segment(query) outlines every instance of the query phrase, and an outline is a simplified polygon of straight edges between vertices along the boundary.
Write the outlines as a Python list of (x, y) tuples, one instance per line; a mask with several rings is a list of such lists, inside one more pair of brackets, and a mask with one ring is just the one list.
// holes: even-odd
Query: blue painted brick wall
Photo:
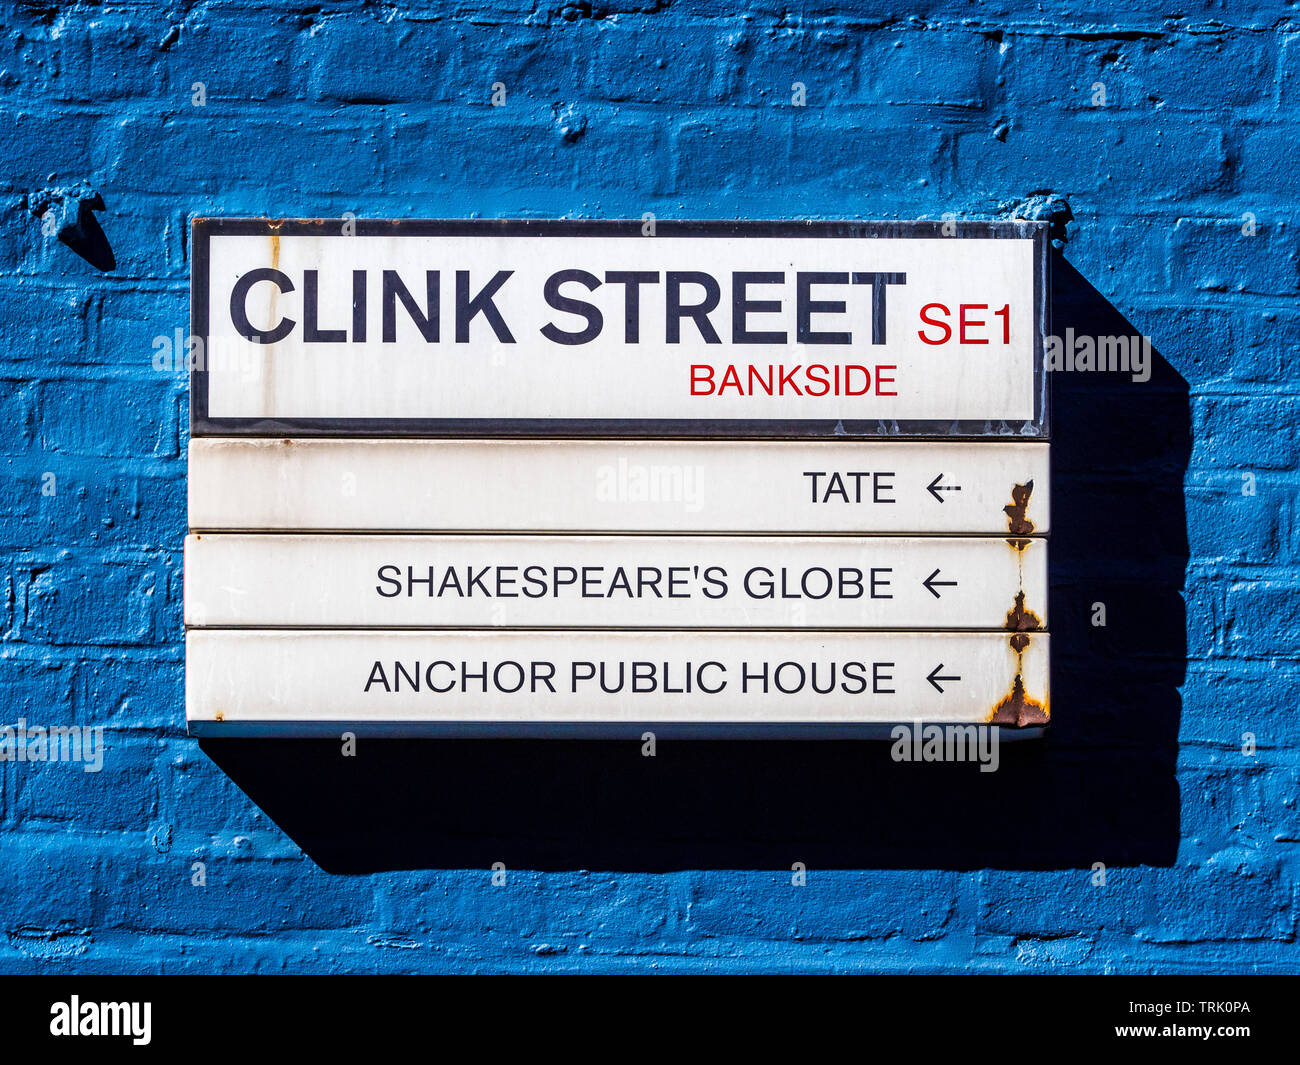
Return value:
[[(4, 547), (0, 722), (104, 724), (109, 736), (102, 774), (62, 766), (0, 765), (0, 970), (741, 970), (994, 971), (1295, 970), (1300, 879), (1296, 800), (1300, 763), (1299, 471), (1300, 25), (1290, 4), (1196, 0), (1151, 16), (1114, 3), (924, 0), (905, 9), (866, 4), (620, 0), (432, 3), (21, 2), (0, 14), (0, 539)], [(1151, 382), (1057, 374), (1053, 547), (1056, 725), (1047, 745), (1008, 749), (996, 775), (956, 766), (897, 767), (874, 745), (665, 744), (652, 762), (629, 743), (365, 744), (350, 764), (324, 742), (198, 745), (184, 736), (181, 607), (187, 381), (152, 368), (154, 338), (187, 328), (188, 220), (197, 215), (342, 215), (374, 216), (683, 217), (1054, 217), (1063, 247), (1053, 290), (1057, 325), (1150, 334), (1160, 356)], [(488, 106), (493, 82), (506, 85), (506, 106)]]

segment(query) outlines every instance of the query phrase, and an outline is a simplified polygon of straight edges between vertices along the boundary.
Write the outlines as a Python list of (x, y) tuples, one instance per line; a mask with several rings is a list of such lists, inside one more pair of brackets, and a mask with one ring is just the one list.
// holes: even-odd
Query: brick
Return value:
[[(1197, 563), (1231, 562), (1264, 565), (1295, 562), (1297, 557), (1296, 530), (1297, 505), (1300, 501), (1300, 487), (1279, 477), (1265, 473), (1225, 471), (1209, 475), (1197, 475), (1195, 484), (1189, 484), (1186, 495), (1191, 557)], [(1243, 494), (1253, 486), (1254, 495)]]
[(1052, 189), (1075, 196), (1122, 199), (1138, 188), (1148, 189), (1144, 199), (1175, 200), (1226, 189), (1231, 171), (1223, 133), (1177, 116), (1162, 116), (1154, 120), (1128, 116), (1117, 118), (1088, 113), (1072, 117), (1054, 116), (1050, 121), (1013, 123), (1004, 142), (983, 133), (960, 133), (957, 142), (956, 184), (960, 187), (994, 187), (1000, 189)]
[[(1007, 79), (1011, 114), (1047, 106), (1075, 111), (1090, 110), (1104, 116), (1114, 112), (1187, 112), (1199, 114), (1224, 108), (1265, 110), (1273, 105), (1271, 87), (1276, 77), (1275, 49), (1267, 38), (1247, 33), (1156, 33), (1131, 40), (1104, 36), (1081, 40), (1063, 35), (1011, 34), (1001, 67)], [(1105, 87), (1105, 107), (1094, 105), (1096, 83)]]
[(174, 457), (179, 450), (171, 381), (156, 374), (153, 378), (134, 381), (110, 379), (43, 380), (30, 396), (36, 428), (36, 444), (47, 456), (74, 455), (98, 457), (137, 456)]
[[(57, 726), (80, 726), (91, 729), (104, 728), (102, 754), (95, 754), (81, 746), (82, 761), (13, 764), (13, 816), (26, 825), (83, 833), (112, 832), (135, 836), (155, 817), (159, 801), (158, 780), (153, 770), (158, 746), (148, 739), (130, 736), (104, 726), (103, 718), (55, 716), (45, 709), (25, 719), (27, 730)], [(77, 753), (69, 740), (68, 755)], [(98, 763), (101, 769), (87, 772)]]
[[(853, 34), (837, 29), (783, 26), (733, 29), (720, 33), (706, 57), (694, 57), (683, 67), (675, 67), (680, 91), (673, 95), (687, 102), (726, 102), (734, 106), (760, 106), (768, 109), (816, 112), (864, 103), (864, 75), (869, 68), (862, 62), (861, 43)], [(796, 84), (803, 85), (802, 104), (795, 106)], [(694, 70), (705, 76), (695, 83), (688, 75)]]
[(1294, 431), (1300, 411), (1300, 400), (1293, 397), (1260, 392), (1250, 396), (1200, 396), (1193, 405), (1193, 425), (1194, 441), (1191, 463), (1193, 467), (1238, 474), (1244, 471), (1295, 470), (1300, 456), (1300, 444)]
[(1245, 847), (1237, 846), (1221, 850), (1199, 866), (1175, 877), (1167, 874), (1156, 898), (1157, 917), (1137, 933), (1145, 941), (1168, 943), (1232, 942), (1293, 937), (1296, 918), (1290, 910), (1291, 889), (1277, 864)]
[(1300, 341), (1300, 316), (1277, 311), (1252, 309), (1242, 312), (1231, 320), (1232, 347), (1218, 355), (1230, 381), (1247, 385), (1276, 385), (1286, 380), (1290, 371), (1288, 355)]
[(26, 194), (58, 182), (85, 180), (95, 184), (101, 174), (103, 137), (107, 135), (100, 114), (43, 107), (38, 109), (0, 110), (0, 156), (9, 160), (0, 187), (8, 191)]
[(881, 939), (900, 935), (917, 941), (942, 937), (955, 914), (957, 886), (953, 874), (933, 873), (920, 877), (885, 872), (856, 883), (845, 883), (839, 874), (815, 868), (806, 871), (807, 883), (800, 887), (791, 885), (792, 872), (743, 875), (728, 892), (699, 888), (692, 894), (689, 929), (693, 937), (777, 940), (790, 938), (823, 941)]
[[(78, 286), (49, 285), (44, 279), (16, 278), (0, 284), (0, 299), (4, 299), (7, 312), (0, 320), (0, 354), (6, 373), (21, 388), (32, 377), (48, 372), (50, 355), (57, 354), (60, 363), (83, 363), (90, 358), (87, 325), (93, 298)], [(32, 250), (39, 247), (39, 223), (32, 219), (29, 236)], [(38, 363), (36, 355), (39, 350), (45, 360)], [(51, 247), (49, 254), (58, 253)]]
[(935, 29), (901, 31), (875, 36), (874, 47), (866, 58), (866, 84), (872, 99), (877, 103), (960, 109), (983, 109), (987, 104), (992, 78), (991, 70), (998, 50), (998, 44), (985, 34)]
[(28, 642), (43, 642), (57, 648), (79, 645), (145, 646), (153, 643), (159, 636), (158, 607), (167, 579), (163, 566), (156, 560), (145, 558), (126, 560), (107, 559), (91, 564), (64, 558), (46, 562), (33, 562), (15, 567), (25, 612), (19, 626), (19, 637)]
[(303, 41), (302, 56), (310, 72), (309, 82), (312, 95), (328, 102), (352, 104), (388, 104), (463, 99), (471, 77), (477, 74), (481, 96), (486, 99), (492, 79), (484, 80), (478, 63), (470, 61), (470, 55), (510, 54), (511, 49), (502, 49), (502, 30), (450, 25), (444, 33), (429, 33), (427, 28), (397, 20), (381, 23), (365, 19), (328, 21)]
[(1300, 653), (1300, 586), (1285, 580), (1273, 581), (1239, 581), (1227, 587), (1224, 640), (1227, 653), (1250, 658), (1269, 658), (1277, 655), (1294, 656)]
[[(1289, 720), (1300, 700), (1300, 671), (1293, 664), (1274, 662), (1254, 663), (1230, 662), (1217, 658), (1206, 663), (1189, 665), (1182, 690), (1184, 711), (1180, 723), (1180, 738), (1183, 743), (1201, 743), (1222, 750), (1223, 764), (1229, 767), (1269, 763), (1276, 753), (1289, 745)], [(1245, 732), (1253, 733), (1258, 750), (1253, 764), (1242, 751)], [(1278, 826), (1286, 824), (1288, 815), (1278, 817)], [(1279, 798), (1293, 794), (1282, 788)], [(1232, 708), (1228, 714), (1221, 708)]]
[(58, 548), (95, 545), (146, 549), (164, 542), (179, 546), (184, 533), (186, 487), (181, 472), (159, 469), (148, 476), (112, 463), (88, 462), (52, 454), (44, 456), (37, 454), (34, 465), (0, 467), (0, 503), (9, 519), (0, 529), (0, 543), (17, 549), (41, 546)]
[[(173, 181), (183, 181), (188, 202), (201, 203), (202, 194), (219, 192), (229, 184), (227, 174), (260, 174), (267, 187), (278, 189), (277, 202), (284, 204), (283, 216), (314, 216), (309, 196), (338, 188), (338, 175), (344, 171), (358, 188), (378, 185), (377, 159), (383, 134), (383, 117), (376, 108), (371, 115), (350, 114), (347, 120), (275, 115), (249, 106), (214, 102), (203, 108), (188, 108), (176, 113), (129, 112), (104, 134), (108, 149), (104, 168), (113, 186), (132, 190), (142, 178), (147, 187), (156, 188), (150, 172), (171, 172)], [(198, 161), (221, 159), (220, 169), (204, 166)]]
[(1168, 276), (1171, 285), (1184, 292), (1235, 294), (1294, 294), (1300, 281), (1300, 258), (1295, 227), (1282, 220), (1258, 219), (1254, 236), (1245, 235), (1242, 228), (1248, 224), (1239, 217), (1231, 219), (1204, 219), (1180, 218), (1168, 237)]
[[(1084, 868), (1047, 872), (985, 871), (979, 876), (979, 914), (976, 927), (980, 934), (1008, 934), (1018, 936), (1061, 936), (1107, 932), (1130, 933), (1144, 922), (1150, 895), (1141, 872), (1121, 867), (1105, 869), (1105, 884), (1093, 883), (1103, 873), (1090, 865)], [(1098, 854), (1095, 861), (1105, 864), (1108, 855)]]
[(29, 831), (17, 838), (9, 837), (0, 851), (0, 866), (5, 870), (6, 904), (5, 930), (12, 946), (15, 938), (32, 941), (32, 948), (38, 955), (42, 952), (38, 942), (85, 932), (92, 926), (94, 902), (93, 870), (95, 855), (94, 849), (79, 845), (62, 834)]
[[(848, 182), (865, 188), (925, 184), (945, 187), (950, 168), (951, 140), (938, 126), (895, 131), (881, 129), (876, 118), (868, 128), (853, 122), (829, 121), (791, 109), (790, 115), (748, 117), (744, 123), (689, 123), (676, 134), (675, 155), (676, 189), (682, 192), (757, 185), (776, 167), (814, 185), (831, 184), (841, 187)], [(718, 159), (743, 159), (743, 165), (718, 166)]]

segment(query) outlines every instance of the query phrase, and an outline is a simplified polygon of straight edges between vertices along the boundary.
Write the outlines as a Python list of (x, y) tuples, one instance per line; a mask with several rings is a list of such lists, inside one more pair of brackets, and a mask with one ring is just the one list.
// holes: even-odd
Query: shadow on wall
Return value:
[[(485, 740), (361, 740), (356, 758), (342, 758), (338, 740), (206, 739), (201, 748), (322, 868), (336, 872), (505, 866), (549, 870), (788, 869), (796, 860), (815, 868), (1033, 869), (1173, 863), (1180, 835), (1175, 762), (1186, 644), (1182, 590), (1188, 551), (1182, 485), (1191, 443), (1188, 384), (1153, 350), (1151, 380), (1139, 384), (1123, 373), (1054, 373), (1052, 578), (1053, 724), (1045, 740), (1002, 745), (999, 771), (981, 774), (973, 764), (894, 764), (888, 742), (664, 741), (655, 758), (642, 758), (639, 741)], [(1133, 336), (1137, 331), (1059, 255), (1053, 265), (1053, 328), (1056, 335)], [(1107, 624), (1094, 626), (1099, 604)]]

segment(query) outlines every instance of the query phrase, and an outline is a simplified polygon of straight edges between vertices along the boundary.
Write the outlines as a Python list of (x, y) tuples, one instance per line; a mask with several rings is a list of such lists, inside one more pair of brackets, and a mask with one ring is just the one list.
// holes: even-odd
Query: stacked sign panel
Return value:
[(186, 541), (187, 719), (195, 732), (304, 734), (358, 729), (489, 734), (619, 734), (643, 727), (818, 735), (915, 719), (1038, 728), (1048, 722), (1047, 544), (1050, 516), (1044, 340), (1047, 239), (1038, 223), (699, 223), (205, 220), (194, 223), (190, 534)]

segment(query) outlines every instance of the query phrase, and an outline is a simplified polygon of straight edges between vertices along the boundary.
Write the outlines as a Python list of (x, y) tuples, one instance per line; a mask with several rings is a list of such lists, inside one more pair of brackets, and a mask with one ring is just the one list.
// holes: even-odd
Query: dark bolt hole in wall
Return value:
[[(975, 764), (912, 764), (891, 762), (889, 741), (661, 741), (655, 758), (642, 758), (639, 741), (361, 739), (357, 758), (341, 758), (339, 740), (205, 739), (201, 748), (323, 869), (335, 872), (487, 867), (498, 860), (515, 869), (564, 870), (789, 869), (794, 860), (813, 868), (1038, 869), (1173, 863), (1179, 837), (1179, 797), (1174, 772), (1186, 649), (1183, 585), (1188, 550), (1182, 483), (1192, 444), (1188, 384), (1160, 355), (1154, 337), (1152, 379), (1141, 384), (1119, 373), (1053, 373), (1051, 587), (1052, 725), (1045, 740), (1002, 744), (999, 771), (981, 774)], [(1053, 264), (1052, 322), (1057, 335), (1136, 336), (1139, 331), (1058, 254)], [(1093, 603), (1105, 603), (1106, 627), (1092, 625)]]

